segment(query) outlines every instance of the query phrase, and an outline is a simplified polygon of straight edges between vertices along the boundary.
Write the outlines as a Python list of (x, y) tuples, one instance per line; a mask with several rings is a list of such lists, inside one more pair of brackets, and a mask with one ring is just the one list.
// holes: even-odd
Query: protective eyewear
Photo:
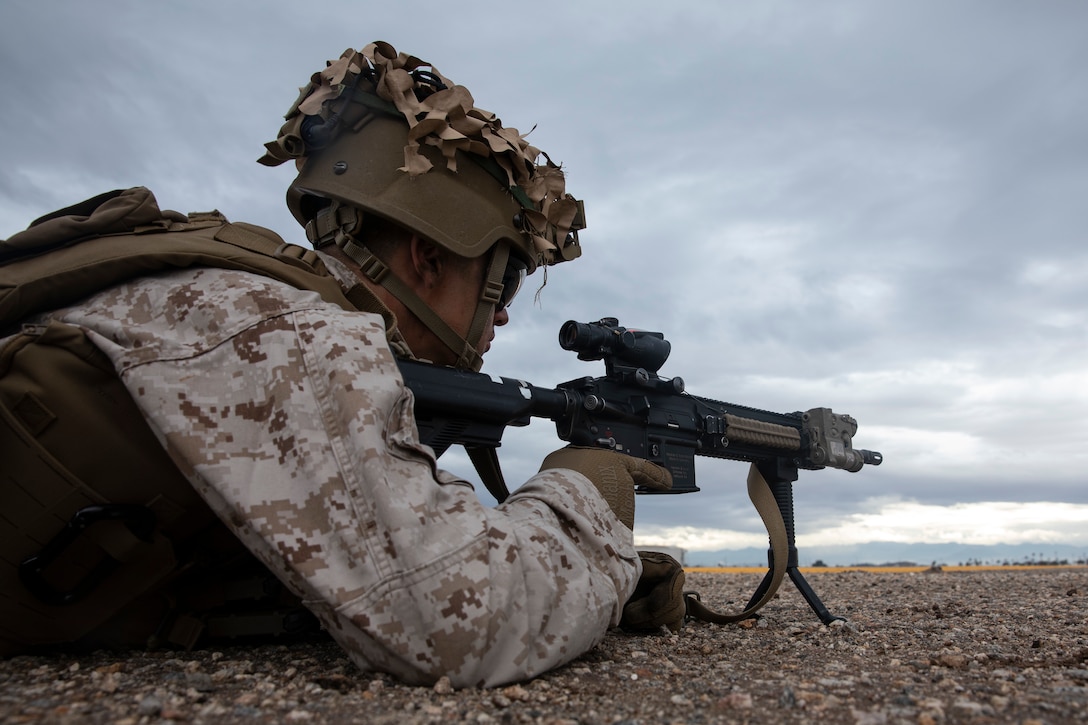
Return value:
[(520, 290), (527, 275), (527, 265), (520, 259), (511, 256), (506, 266), (502, 279), (502, 287), (497, 308), (499, 310), (509, 307), (515, 297)]

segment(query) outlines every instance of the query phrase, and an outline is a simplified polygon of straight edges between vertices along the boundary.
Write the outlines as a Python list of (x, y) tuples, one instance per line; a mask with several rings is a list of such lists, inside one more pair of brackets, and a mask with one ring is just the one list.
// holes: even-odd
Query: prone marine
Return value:
[[(635, 486), (668, 489), (669, 472), (639, 459), (602, 450), (560, 449), (503, 503), (482, 505), (470, 483), (440, 469), (430, 448), (417, 441), (412, 398), (397, 369), (398, 356), (477, 371), (526, 275), (580, 257), (584, 206), (566, 192), (563, 170), (429, 64), (379, 41), (346, 53), (310, 78), (260, 163), (297, 163), (286, 201), (313, 248), (291, 245), (261, 226), (228, 222), (218, 211), (186, 215), (161, 209), (148, 188), (116, 190), (46, 216), (0, 244), (0, 522), (6, 549), (0, 574), (0, 654), (60, 646), (190, 646), (219, 637), (324, 630), (363, 668), (424, 685), (447, 676), (456, 687), (492, 686), (530, 678), (584, 654), (624, 619), (635, 593), (644, 569), (632, 537)], [(677, 567), (668, 567), (665, 618), (649, 616), (650, 626), (679, 627)]]

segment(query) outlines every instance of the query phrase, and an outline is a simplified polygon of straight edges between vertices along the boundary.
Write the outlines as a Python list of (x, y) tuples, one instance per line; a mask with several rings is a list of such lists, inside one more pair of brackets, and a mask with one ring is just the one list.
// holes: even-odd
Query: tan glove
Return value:
[(683, 627), (686, 611), (686, 604), (683, 594), (685, 576), (682, 566), (672, 557), (661, 552), (639, 551), (643, 566), (643, 572), (630, 599), (624, 606), (620, 624), (623, 629), (638, 631), (654, 631), (664, 624), (670, 631), (677, 632)]
[(672, 485), (672, 477), (668, 470), (640, 458), (600, 448), (568, 446), (549, 454), (542, 463), (540, 470), (561, 468), (575, 471), (587, 477), (601, 493), (617, 517), (628, 529), (633, 529), (635, 509), (635, 486), (643, 486), (657, 490), (668, 490)]

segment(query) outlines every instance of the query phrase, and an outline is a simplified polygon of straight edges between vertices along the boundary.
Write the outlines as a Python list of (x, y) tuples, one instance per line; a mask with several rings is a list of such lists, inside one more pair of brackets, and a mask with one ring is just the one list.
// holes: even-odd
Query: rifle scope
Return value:
[(563, 324), (559, 333), (559, 343), (563, 349), (577, 352), (579, 360), (591, 361), (600, 359), (636, 368), (643, 368), (652, 373), (656, 373), (667, 359), (671, 351), (671, 344), (664, 338), (663, 333), (629, 329), (619, 326), (617, 318), (604, 318), (597, 322), (581, 323), (572, 320)]

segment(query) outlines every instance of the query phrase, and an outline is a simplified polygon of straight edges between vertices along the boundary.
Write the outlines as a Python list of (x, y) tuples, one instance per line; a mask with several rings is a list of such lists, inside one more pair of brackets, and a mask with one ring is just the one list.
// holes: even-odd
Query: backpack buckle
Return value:
[(153, 511), (143, 506), (131, 504), (106, 504), (88, 506), (76, 512), (62, 530), (47, 543), (38, 554), (27, 558), (19, 565), (19, 575), (23, 585), (37, 598), (48, 605), (59, 606), (71, 604), (84, 597), (98, 586), (121, 563), (112, 557), (105, 558), (66, 591), (61, 591), (45, 579), (43, 572), (75, 542), (81, 532), (97, 523), (107, 521), (121, 521), (136, 539), (144, 543), (150, 543), (157, 523), (157, 518)]

